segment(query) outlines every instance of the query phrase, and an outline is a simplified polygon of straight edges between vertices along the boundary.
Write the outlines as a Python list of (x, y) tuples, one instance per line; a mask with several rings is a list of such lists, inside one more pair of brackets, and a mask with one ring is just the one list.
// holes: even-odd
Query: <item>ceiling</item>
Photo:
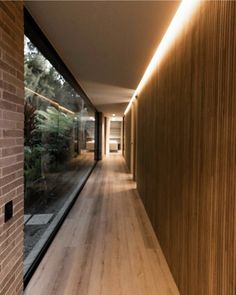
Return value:
[(97, 109), (107, 114), (115, 113), (118, 115), (122, 115), (147, 66), (179, 5), (179, 1), (65, 1), (25, 1), (25, 5), (37, 23), (89, 97)]

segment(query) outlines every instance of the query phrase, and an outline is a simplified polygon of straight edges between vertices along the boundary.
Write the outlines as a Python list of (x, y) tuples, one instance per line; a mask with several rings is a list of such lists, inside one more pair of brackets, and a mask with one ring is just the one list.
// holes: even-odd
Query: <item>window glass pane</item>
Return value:
[(67, 207), (92, 168), (94, 164), (94, 147), (95, 115), (94, 111), (85, 101), (56, 70), (31, 42), (26, 36), (25, 38), (25, 57), (24, 61), (25, 71), (25, 124), (24, 128), (25, 138), (25, 162), (24, 166), (25, 186), (25, 266), (28, 267), (35, 255), (40, 249), (54, 227), (56, 223)]

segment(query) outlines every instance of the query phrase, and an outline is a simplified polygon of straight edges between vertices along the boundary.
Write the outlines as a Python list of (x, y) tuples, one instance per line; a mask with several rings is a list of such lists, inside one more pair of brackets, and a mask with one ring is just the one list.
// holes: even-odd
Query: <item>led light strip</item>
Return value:
[(47, 101), (51, 104), (58, 106), (58, 108), (62, 110), (71, 114), (75, 114), (74, 112), (62, 106), (58, 103), (54, 101), (53, 100), (46, 97), (26, 87), (25, 88), (25, 89), (31, 92)]
[(138, 86), (133, 95), (124, 113), (126, 115), (130, 108), (133, 102), (140, 92), (152, 74), (156, 67), (157, 67), (168, 48), (178, 34), (180, 32), (184, 25), (191, 16), (199, 3), (200, 3), (200, 0), (183, 0), (180, 5), (166, 32), (159, 45), (141, 80), (138, 85)]

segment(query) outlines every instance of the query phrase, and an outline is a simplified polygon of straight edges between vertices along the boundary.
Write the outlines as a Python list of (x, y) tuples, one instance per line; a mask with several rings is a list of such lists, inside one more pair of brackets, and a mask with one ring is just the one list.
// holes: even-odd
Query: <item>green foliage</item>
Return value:
[(54, 132), (58, 133), (59, 136), (64, 136), (68, 135), (68, 132), (70, 134), (71, 129), (73, 126), (73, 117), (62, 112), (54, 107), (50, 106), (49, 105), (46, 111), (41, 110), (37, 110), (36, 112), (37, 116), (37, 127), (40, 131), (45, 132), (54, 133)]
[(30, 146), (25, 146), (24, 150), (25, 162), (25, 174), (27, 181), (27, 183), (30, 183), (36, 180), (41, 177), (41, 156), (44, 151), (43, 147), (39, 145), (32, 148), (28, 147)]
[(25, 136), (25, 189), (34, 191), (31, 187), (47, 177), (46, 172), (55, 171), (61, 167), (58, 167), (70, 158), (73, 153), (73, 138), (74, 116), (61, 109), (56, 107), (46, 99), (45, 99), (32, 92), (35, 92), (56, 102), (60, 105), (82, 115), (86, 111), (84, 102), (71, 86), (44, 57), (29, 39), (25, 36), (24, 72), (25, 87), (31, 90), (25, 89), (25, 124), (24, 128)]
[[(24, 67), (24, 76), (25, 86), (29, 88), (34, 91), (46, 96), (53, 97), (54, 95), (54, 86), (50, 82), (53, 80), (57, 81), (59, 77), (56, 77), (56, 71), (32, 43), (30, 40), (25, 37), (25, 44)], [(30, 99), (33, 94), (26, 94), (26, 99)]]
[(40, 110), (36, 110), (26, 102), (25, 110), (26, 110), (25, 116), (29, 119), (26, 122), (27, 126), (25, 126), (25, 147), (24, 151), (25, 157), (24, 166), (25, 186), (25, 190), (28, 190), (37, 181), (44, 178), (44, 173), (51, 169), (53, 170), (57, 169), (58, 165), (62, 164), (72, 155), (72, 151), (73, 144), (72, 140), (73, 124), (73, 116), (64, 113), (51, 106), (47, 107), (46, 111)]
[(36, 112), (35, 114), (36, 109), (29, 103), (26, 101), (25, 100), (24, 109), (24, 145), (30, 147), (32, 147), (33, 146), (35, 142), (35, 138), (34, 134), (35, 126)]
[(24, 122), (25, 122), (24, 127), (24, 158), (25, 156), (24, 163), (24, 173), (25, 187), (25, 191), (27, 191), (33, 182), (34, 183), (38, 179), (40, 179), (42, 175), (41, 162), (41, 158), (43, 151), (42, 145), (37, 144), (37, 138), (35, 133), (36, 113), (35, 114), (36, 109), (29, 103), (25, 101), (24, 112), (25, 117)]
[(42, 134), (43, 138), (44, 146), (46, 150), (51, 156), (51, 161), (59, 161), (63, 162), (68, 159), (69, 156), (71, 156), (72, 134), (73, 128), (73, 116), (69, 114), (65, 114), (65, 113), (58, 110), (54, 107), (48, 106), (46, 111), (40, 110), (35, 111), (37, 115), (36, 126), (36, 131)]
[(42, 155), (44, 151), (44, 150), (41, 145), (36, 145), (33, 147), (25, 146), (24, 149), (24, 187), (26, 194), (24, 195), (29, 196), (29, 191), (32, 190), (32, 186), (33, 188), (35, 182), (41, 179), (43, 175), (42, 170)]
[[(24, 68), (24, 74), (25, 86), (30, 89), (42, 95), (50, 98), (56, 101), (63, 106), (68, 108), (73, 111), (78, 112), (83, 108), (83, 101), (76, 92), (71, 86), (57, 71), (46, 59), (38, 50), (32, 43), (30, 40), (25, 37), (25, 45)], [(35, 95), (30, 92), (26, 92), (26, 100), (35, 105)]]

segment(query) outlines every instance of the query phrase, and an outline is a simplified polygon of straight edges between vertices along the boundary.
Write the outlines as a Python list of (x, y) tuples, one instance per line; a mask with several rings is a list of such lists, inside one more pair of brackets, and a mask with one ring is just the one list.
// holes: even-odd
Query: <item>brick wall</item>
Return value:
[[(24, 108), (23, 77), (24, 72), (23, 61), (23, 2), (1, 1), (0, 4), (0, 295), (6, 295), (23, 294), (23, 266), (22, 262), (23, 252), (23, 192), (23, 131), (24, 117), (23, 112)], [(4, 221), (4, 205), (11, 200), (13, 201), (13, 218), (6, 223)]]

